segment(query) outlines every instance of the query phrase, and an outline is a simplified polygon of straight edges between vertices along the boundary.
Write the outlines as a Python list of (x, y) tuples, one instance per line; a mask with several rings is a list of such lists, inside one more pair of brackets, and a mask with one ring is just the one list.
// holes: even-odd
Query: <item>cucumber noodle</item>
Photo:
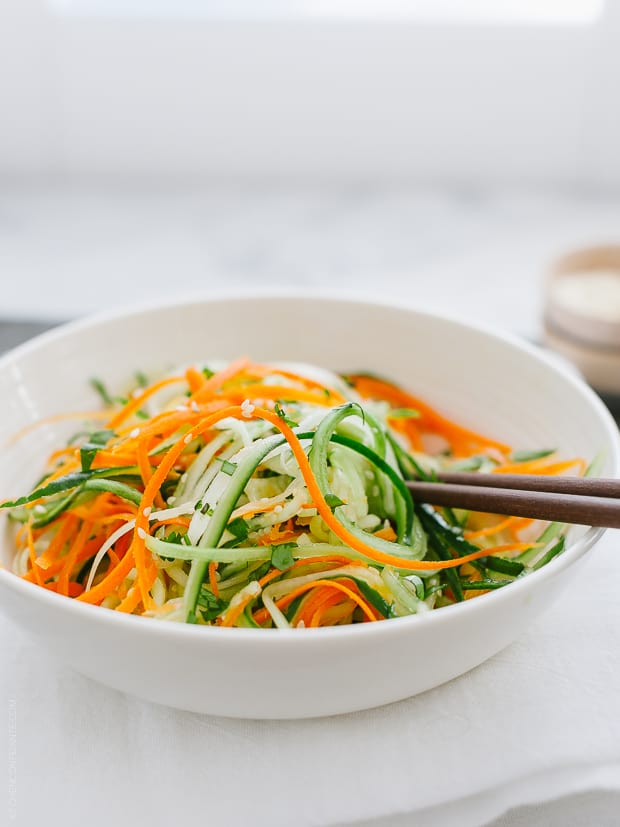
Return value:
[[(367, 622), (427, 612), (499, 588), (547, 563), (564, 548), (563, 526), (430, 507), (413, 501), (404, 481), (411, 477), (431, 478), (440, 469), (553, 473), (584, 470), (581, 459), (558, 461), (549, 450), (514, 453), (510, 447), (461, 427), (386, 380), (362, 374), (345, 378), (309, 365), (258, 365), (245, 360), (227, 365), (192, 365), (151, 383), (142, 375), (124, 397), (112, 397), (99, 381), (94, 384), (103, 397), (108, 423), (99, 431), (88, 424), (48, 461), (44, 477), (30, 494), (2, 504), (16, 525), (14, 573), (66, 597), (156, 619), (222, 626), (297, 628)], [(451, 563), (456, 558), (469, 557), (469, 562)]]

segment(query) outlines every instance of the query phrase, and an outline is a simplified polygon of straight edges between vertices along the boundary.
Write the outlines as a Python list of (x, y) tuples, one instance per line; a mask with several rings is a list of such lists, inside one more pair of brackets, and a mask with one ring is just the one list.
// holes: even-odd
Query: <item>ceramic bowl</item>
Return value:
[[(472, 324), (406, 307), (327, 294), (321, 296), (279, 293), (222, 297), (148, 308), (73, 323), (34, 339), (0, 359), (0, 499), (23, 493), (37, 480), (44, 458), (75, 424), (44, 425), (12, 445), (8, 438), (29, 422), (62, 411), (88, 409), (98, 404), (87, 380), (97, 374), (111, 387), (121, 387), (138, 369), (153, 371), (196, 360), (228, 359), (244, 354), (256, 359), (310, 362), (341, 371), (367, 370), (387, 375), (459, 421), (522, 448), (554, 447), (566, 454), (590, 457), (604, 451), (604, 475), (617, 476), (619, 468), (617, 431), (608, 411), (584, 383), (531, 346)], [(567, 550), (543, 569), (502, 589), (428, 614), (348, 627), (295, 630), (226, 629), (159, 622), (86, 605), (25, 582), (11, 573), (11, 543), (3, 516), (0, 580), (0, 607), (16, 622), (39, 638), (40, 644), (78, 671), (109, 686), (155, 702), (194, 711), (234, 717), (286, 718), (331, 715), (382, 705), (427, 690), (466, 672), (505, 647), (554, 601), (579, 568), (585, 554), (602, 535), (601, 529), (571, 528)]]

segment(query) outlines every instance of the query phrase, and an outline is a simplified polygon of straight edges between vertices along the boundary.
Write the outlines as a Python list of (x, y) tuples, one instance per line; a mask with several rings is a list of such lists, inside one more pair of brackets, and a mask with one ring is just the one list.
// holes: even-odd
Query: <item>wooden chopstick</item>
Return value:
[(463, 485), (483, 486), (493, 488), (516, 489), (527, 491), (538, 491), (603, 497), (620, 498), (620, 479), (587, 477), (538, 475), (531, 475), (448, 471), (437, 473), (437, 479), (442, 482)]
[[(414, 500), (434, 505), (448, 506), (483, 512), (591, 526), (620, 528), (620, 480), (605, 479), (469, 473), (465, 472), (448, 472), (438, 475), (440, 482), (410, 481), (406, 482)], [(452, 481), (456, 476), (464, 482), (447, 481), (448, 476)]]

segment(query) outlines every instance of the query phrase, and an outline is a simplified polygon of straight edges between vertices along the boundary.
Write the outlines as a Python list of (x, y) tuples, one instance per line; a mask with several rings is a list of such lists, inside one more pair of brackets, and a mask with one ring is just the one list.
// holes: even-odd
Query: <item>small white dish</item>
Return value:
[(620, 395), (620, 246), (601, 246), (576, 251), (558, 260), (551, 269), (547, 281), (545, 303), (544, 334), (545, 344), (575, 365), (590, 384), (602, 394)]
[[(341, 371), (363, 369), (389, 376), (458, 420), (522, 448), (555, 447), (566, 454), (590, 457), (605, 451), (604, 475), (617, 476), (620, 466), (616, 426), (600, 400), (579, 379), (531, 346), (473, 325), (409, 308), (330, 294), (276, 293), (221, 297), (104, 316), (71, 324), (35, 339), (0, 359), (0, 458), (0, 498), (25, 492), (38, 476), (44, 456), (69, 432), (66, 423), (36, 428), (27, 438), (7, 446), (8, 437), (30, 422), (57, 412), (92, 408), (97, 403), (87, 379), (97, 374), (111, 387), (119, 387), (138, 369), (154, 371), (197, 359), (230, 358), (246, 353), (256, 359), (310, 362)], [(419, 693), (464, 673), (505, 647), (550, 605), (580, 567), (585, 552), (601, 537), (602, 529), (571, 528), (566, 551), (541, 570), (502, 589), (429, 614), (349, 627), (279, 631), (188, 626), (124, 615), (64, 598), (24, 581), (10, 573), (11, 543), (7, 533), (1, 552), (0, 607), (68, 665), (97, 681), (152, 701), (184, 709), (236, 717), (285, 718), (322, 716), (369, 708)]]

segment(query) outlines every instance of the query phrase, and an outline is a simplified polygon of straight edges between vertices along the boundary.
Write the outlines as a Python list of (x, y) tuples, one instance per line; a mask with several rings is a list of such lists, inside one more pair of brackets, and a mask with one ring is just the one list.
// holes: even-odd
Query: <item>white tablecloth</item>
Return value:
[[(153, 706), (97, 685), (63, 668), (0, 614), (0, 806), (0, 827), (5, 827), (14, 805), (17, 824), (27, 827), (161, 827), (174, 825), (299, 827), (354, 824), (365, 827), (477, 827), (499, 817), (496, 827), (617, 827), (620, 810), (620, 535), (610, 532), (593, 552), (582, 579), (522, 638), (477, 670), (437, 690), (383, 709), (333, 719), (298, 722), (253, 722), (208, 718)], [(538, 335), (543, 275), (551, 259), (570, 248), (617, 237), (619, 200), (557, 194), (460, 194), (405, 191), (226, 192), (211, 188), (199, 193), (5, 190), (0, 195), (0, 271), (12, 274), (3, 291), (0, 316), (62, 318), (111, 306), (121, 294), (125, 303), (170, 293), (172, 273), (176, 289), (207, 290), (211, 284), (326, 284), (376, 290), (378, 277), (385, 295), (402, 296), (534, 336)]]
[(4, 617), (0, 616), (0, 696), (5, 713), (0, 754), (7, 757), (6, 779), (16, 770), (16, 790), (9, 787), (0, 806), (0, 825), (13, 806), (17, 824), (105, 827), (111, 824), (168, 827), (174, 824), (292, 827), (362, 824), (374, 827), (439, 827), (483, 825), (515, 806), (596, 790), (620, 791), (620, 534), (609, 531), (592, 553), (583, 574), (538, 623), (511, 646), (474, 671), (424, 695), (373, 711), (332, 718), (306, 721), (260, 722), (205, 717), (148, 704), (98, 685), (66, 669)]

